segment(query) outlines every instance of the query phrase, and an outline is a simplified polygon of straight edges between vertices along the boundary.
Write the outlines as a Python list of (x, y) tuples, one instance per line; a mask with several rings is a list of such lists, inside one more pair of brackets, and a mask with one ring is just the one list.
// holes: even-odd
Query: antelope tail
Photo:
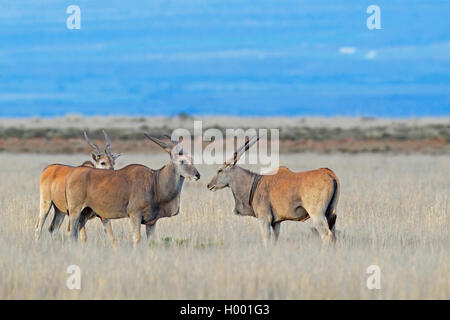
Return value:
[[(67, 189), (65, 186), (64, 195), (65, 193), (65, 198), (67, 209), (67, 215), (69, 215), (69, 211), (67, 197)], [(70, 216), (68, 220), (67, 232), (70, 232), (71, 227), (70, 220)]]
[(336, 179), (332, 177), (333, 181), (333, 190), (334, 188), (333, 194), (330, 200), (325, 214), (328, 222), (329, 228), (333, 233), (336, 221), (337, 216), (336, 215), (336, 207), (339, 195), (339, 185)]

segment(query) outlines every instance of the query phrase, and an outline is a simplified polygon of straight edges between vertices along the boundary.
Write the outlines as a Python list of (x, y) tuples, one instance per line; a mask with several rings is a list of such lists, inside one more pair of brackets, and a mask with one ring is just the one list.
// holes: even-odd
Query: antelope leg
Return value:
[(140, 233), (140, 228), (142, 219), (141, 215), (138, 215), (134, 216), (130, 216), (130, 225), (133, 236), (133, 242), (135, 249), (140, 241), (141, 236)]
[(56, 231), (57, 232), (65, 218), (66, 214), (62, 212), (58, 209), (55, 206), (55, 213), (53, 219), (49, 228), (49, 232), (52, 234)]
[(92, 214), (91, 211), (92, 210), (84, 209), (80, 217), (79, 224), (80, 234), (80, 238), (83, 243), (84, 243), (87, 241), (87, 237), (85, 227), (86, 222), (88, 221)]
[(272, 224), (272, 231), (273, 231), (272, 235), (273, 235), (272, 239), (274, 244), (277, 243), (279, 237), (281, 225), (281, 222), (277, 222)]
[(115, 239), (113, 235), (111, 223), (111, 220), (102, 218), (100, 218), (104, 228), (104, 230), (108, 237), (112, 245), (116, 244), (115, 243)]
[(150, 239), (155, 238), (156, 222), (152, 224), (147, 224), (146, 227), (146, 232), (147, 240), (152, 240)]
[(271, 223), (268, 221), (264, 219), (260, 219), (259, 221), (260, 223), (260, 227), (262, 235), (263, 243), (266, 248), (267, 246), (271, 236)]
[(86, 231), (84, 225), (80, 230), (80, 239), (84, 244), (87, 240), (87, 236)]
[(320, 236), (324, 245), (328, 245), (333, 236), (333, 234), (330, 230), (328, 226), (328, 223), (324, 215), (318, 216), (315, 215), (311, 217), (313, 224)]
[(70, 233), (72, 240), (76, 242), (78, 240), (79, 226), (80, 222), (81, 210), (71, 211), (77, 213), (71, 213), (69, 216), (70, 220), (70, 224), (71, 228), (70, 229)]
[(35, 240), (39, 240), (41, 231), (47, 217), (51, 209), (52, 205), (52, 203), (48, 201), (45, 201), (41, 200), (40, 207), (40, 212), (35, 228)]

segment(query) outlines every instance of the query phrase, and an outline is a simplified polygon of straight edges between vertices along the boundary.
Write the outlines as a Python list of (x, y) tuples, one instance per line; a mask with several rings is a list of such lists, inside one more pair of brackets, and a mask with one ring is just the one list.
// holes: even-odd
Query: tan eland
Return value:
[[(53, 206), (55, 213), (49, 229), (50, 234), (59, 229), (64, 219), (68, 212), (65, 195), (65, 187), (66, 179), (69, 174), (75, 167), (58, 164), (53, 164), (46, 167), (41, 174), (40, 179), (40, 212), (35, 229), (35, 237), (37, 241), (40, 236), (42, 228), (51, 209)], [(84, 162), (80, 167), (86, 167), (113, 170), (115, 165), (115, 161), (121, 155), (114, 155), (111, 150), (111, 144), (109, 136), (103, 131), (105, 138), (106, 145), (105, 152), (102, 152), (98, 145), (91, 140), (85, 131), (84, 136), (89, 145), (93, 148), (92, 157), (94, 163), (90, 161)], [(112, 236), (112, 230), (108, 220), (101, 220), (110, 239)], [(82, 240), (85, 241), (86, 237), (85, 229), (83, 228), (81, 235)]]
[(212, 192), (230, 186), (235, 202), (234, 214), (256, 217), (260, 222), (264, 245), (271, 239), (276, 242), (280, 233), (280, 225), (282, 221), (290, 220), (295, 221), (304, 221), (311, 218), (314, 227), (317, 231), (325, 244), (335, 240), (336, 209), (339, 197), (340, 185), (339, 180), (332, 170), (325, 168), (302, 172), (293, 172), (285, 167), (280, 167), (276, 174), (270, 175), (260, 175), (235, 165), (244, 152), (259, 140), (256, 136), (251, 139), (247, 140), (245, 144), (234, 153), (233, 157), (223, 164), (207, 186)]
[(180, 211), (180, 195), (185, 178), (198, 180), (201, 176), (192, 162), (192, 158), (184, 152), (181, 145), (176, 142), (171, 141), (167, 144), (159, 139), (146, 135), (149, 139), (157, 144), (170, 155), (170, 162), (158, 170), (154, 170), (143, 165), (133, 164), (116, 171), (110, 171), (79, 167), (74, 169), (69, 175), (66, 182), (66, 193), (70, 219), (72, 226), (71, 234), (73, 239), (77, 240), (79, 231), (90, 217), (91, 213), (86, 213), (86, 209), (92, 210), (95, 214), (104, 219), (114, 219), (129, 218), (133, 235), (134, 245), (138, 244), (141, 238), (140, 231), (141, 224), (146, 225), (146, 236), (150, 239), (157, 222), (160, 218), (176, 216)]

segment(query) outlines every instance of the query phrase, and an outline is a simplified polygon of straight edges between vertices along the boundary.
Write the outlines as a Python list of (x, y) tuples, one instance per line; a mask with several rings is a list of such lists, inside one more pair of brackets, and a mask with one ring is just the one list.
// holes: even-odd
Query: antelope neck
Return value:
[(153, 181), (154, 199), (157, 200), (158, 200), (158, 191), (157, 193), (158, 185), (158, 180), (159, 174), (162, 169), (164, 169), (165, 166), (161, 168), (155, 171), (154, 170)]
[(251, 208), (252, 206), (254, 195), (261, 179), (263, 175), (255, 174), (252, 184), (249, 197), (249, 204)]
[(255, 173), (240, 167), (237, 167), (232, 180), (233, 183), (230, 185), (233, 194), (236, 201), (242, 204), (241, 205), (246, 207), (250, 205), (250, 209), (251, 207), (252, 200), (261, 176)]
[[(157, 201), (161, 201), (172, 200), (181, 190), (184, 180), (183, 176), (177, 175), (177, 171), (173, 166), (173, 164), (168, 164), (159, 169), (154, 171), (153, 179), (154, 191), (154, 197)], [(174, 175), (174, 180), (172, 175)]]

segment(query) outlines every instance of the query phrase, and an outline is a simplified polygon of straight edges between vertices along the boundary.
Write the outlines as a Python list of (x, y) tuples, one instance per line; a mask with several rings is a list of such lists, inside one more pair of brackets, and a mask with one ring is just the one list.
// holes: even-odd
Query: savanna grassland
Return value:
[[(281, 163), (296, 171), (324, 167), (332, 168), (341, 179), (341, 195), (338, 207), (337, 231), (338, 241), (334, 247), (323, 249), (310, 229), (310, 222), (283, 222), (278, 246), (262, 247), (257, 219), (232, 215), (233, 199), (230, 190), (208, 192), (206, 185), (215, 172), (215, 166), (198, 166), (203, 178), (197, 182), (186, 182), (182, 194), (182, 215), (158, 221), (156, 238), (149, 242), (144, 238), (137, 250), (132, 249), (131, 236), (127, 219), (112, 221), (117, 246), (111, 247), (98, 219), (89, 221), (87, 225), (88, 242), (84, 245), (71, 243), (65, 231), (67, 220), (53, 240), (46, 230), (54, 213), (49, 214), (40, 242), (34, 243), (34, 226), (39, 210), (38, 180), (40, 172), (47, 164), (56, 162), (76, 165), (87, 159), (86, 155), (46, 155), (1, 153), (0, 159), (0, 299), (305, 299), (449, 299), (450, 229), (449, 201), (450, 187), (450, 157), (446, 155), (333, 154), (323, 155), (305, 153), (281, 155)], [(124, 155), (117, 164), (118, 168), (130, 163), (141, 163), (156, 169), (168, 161), (167, 155), (159, 153), (155, 155)], [(67, 290), (67, 266), (79, 265), (82, 272), (82, 290)], [(368, 290), (366, 268), (374, 264), (381, 268), (381, 290)]]

